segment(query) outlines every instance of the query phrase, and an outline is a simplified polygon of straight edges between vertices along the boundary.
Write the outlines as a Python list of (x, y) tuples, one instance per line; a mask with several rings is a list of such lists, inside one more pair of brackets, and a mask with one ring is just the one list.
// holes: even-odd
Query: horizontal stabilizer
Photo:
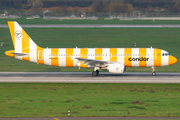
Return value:
[(16, 57), (14, 56), (18, 57), (19, 56), (24, 57), (28, 57), (30, 55), (27, 53), (22, 53), (16, 52), (13, 50), (9, 50), (11, 51), (6, 51), (5, 53), (7, 56)]
[(13, 54), (17, 56), (23, 56), (24, 57), (30, 55), (27, 53), (20, 53), (10, 52), (8, 53)]

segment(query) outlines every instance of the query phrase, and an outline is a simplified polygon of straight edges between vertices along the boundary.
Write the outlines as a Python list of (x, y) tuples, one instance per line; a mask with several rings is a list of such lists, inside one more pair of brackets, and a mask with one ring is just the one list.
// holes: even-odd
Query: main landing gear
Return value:
[(155, 76), (156, 75), (155, 68), (153, 67), (151, 67), (152, 71), (152, 76)]
[(92, 71), (92, 76), (99, 76), (99, 72), (98, 69), (100, 68), (96, 67), (95, 66), (93, 73)]
[(92, 76), (99, 76), (99, 71), (97, 70), (92, 72)]

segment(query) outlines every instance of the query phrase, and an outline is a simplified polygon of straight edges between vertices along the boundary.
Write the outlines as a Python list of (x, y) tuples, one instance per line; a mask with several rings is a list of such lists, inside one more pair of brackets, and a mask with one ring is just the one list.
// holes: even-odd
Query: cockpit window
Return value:
[(162, 56), (169, 56), (171, 54), (167, 53), (163, 53)]

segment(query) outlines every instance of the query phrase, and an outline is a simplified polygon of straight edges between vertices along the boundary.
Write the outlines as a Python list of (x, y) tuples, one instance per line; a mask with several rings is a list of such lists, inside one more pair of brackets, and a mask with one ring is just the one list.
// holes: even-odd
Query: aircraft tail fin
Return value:
[(7, 51), (4, 53), (8, 56), (14, 57), (25, 60), (29, 61), (30, 59), (30, 54), (32, 54), (31, 57), (35, 62), (36, 60), (36, 55), (40, 53), (38, 52), (43, 50), (43, 48), (42, 48), (37, 45), (36, 44), (22, 28), (16, 21), (8, 21), (8, 24), (12, 40), (14, 48), (14, 50)]
[(32, 40), (29, 36), (16, 21), (8, 21), (8, 24), (12, 40), (15, 52), (20, 53), (22, 53), (26, 51), (30, 48), (33, 47), (37, 47), (36, 43)]

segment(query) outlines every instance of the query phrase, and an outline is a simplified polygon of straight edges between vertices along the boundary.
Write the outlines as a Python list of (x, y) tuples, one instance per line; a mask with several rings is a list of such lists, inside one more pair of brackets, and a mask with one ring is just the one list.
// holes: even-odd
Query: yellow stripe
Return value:
[[(88, 58), (88, 49), (86, 48), (81, 48), (80, 52), (81, 56), (81, 58)], [(82, 61), (80, 65), (82, 67), (88, 68), (86, 67), (88, 67), (85, 63), (84, 65)]]
[[(161, 50), (159, 49), (153, 49), (155, 50), (154, 53), (154, 59), (157, 59), (155, 60), (154, 61), (154, 67), (162, 66), (161, 65)], [(155, 53), (155, 51), (156, 51), (156, 52)]]
[(14, 26), (14, 22), (8, 22), (8, 24), (11, 36), (14, 48), (15, 50), (15, 37)]
[(38, 46), (37, 47), (37, 53), (36, 51), (37, 55), (37, 63), (42, 64), (44, 64), (44, 48), (42, 48)]
[(15, 52), (15, 50), (9, 50), (11, 51), (6, 51), (5, 54), (6, 55), (11, 57), (15, 57), (15, 54), (11, 54)]
[(56, 48), (52, 48), (54, 49), (51, 49), (51, 65), (54, 66), (59, 66), (58, 59), (59, 54), (58, 51), (60, 51)]
[(146, 48), (139, 48), (139, 60), (140, 58), (139, 63), (139, 67), (146, 67), (147, 66), (146, 61), (142, 60), (140, 60), (146, 58)]
[(117, 59), (117, 48), (110, 48), (110, 53), (111, 57), (110, 55), (110, 61), (115, 61), (116, 63)]
[(102, 60), (102, 48), (95, 48), (95, 59), (98, 60)]
[(131, 58), (132, 50), (132, 48), (124, 48), (124, 58), (125, 66), (128, 67), (132, 67), (132, 62), (127, 59)]
[[(28, 53), (29, 55), (29, 37), (23, 29), (22, 30), (22, 53)], [(23, 60), (29, 61), (30, 60), (29, 57), (30, 56), (26, 57), (22, 57)]]
[(73, 49), (71, 48), (66, 48), (66, 67), (73, 67), (73, 59), (72, 61), (71, 57), (73, 54)]

